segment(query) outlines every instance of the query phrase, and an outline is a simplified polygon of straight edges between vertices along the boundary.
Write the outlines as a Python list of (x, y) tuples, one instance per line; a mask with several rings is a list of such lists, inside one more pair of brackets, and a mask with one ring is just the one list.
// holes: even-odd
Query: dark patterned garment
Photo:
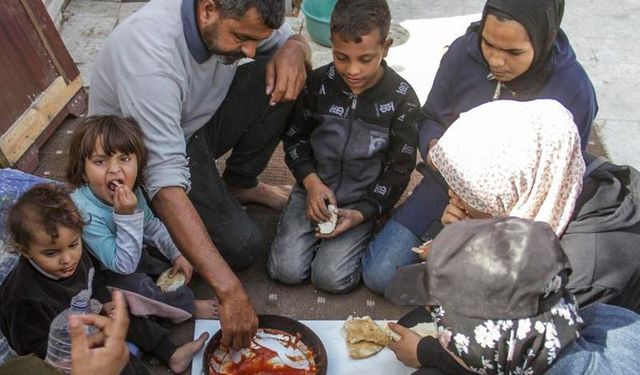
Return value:
[(438, 328), (438, 339), (441, 345), (463, 361), (471, 372), (486, 375), (531, 375), (542, 374), (551, 367), (563, 348), (580, 336), (579, 332), (583, 322), (577, 312), (577, 307), (574, 296), (565, 291), (562, 297), (550, 310), (531, 318), (498, 320), (471, 318), (448, 312), (441, 306), (431, 307), (431, 314)]
[(385, 211), (395, 204), (406, 187), (415, 164), (417, 141), (417, 123), (421, 118), (419, 101), (411, 86), (383, 62), (384, 75), (378, 84), (359, 95), (353, 94), (348, 86), (336, 72), (333, 63), (316, 69), (310, 74), (303, 92), (297, 101), (291, 124), (283, 139), (287, 164), (299, 183), (310, 173), (317, 173), (323, 182), (333, 191), (340, 206), (348, 206), (361, 212), (366, 219)]

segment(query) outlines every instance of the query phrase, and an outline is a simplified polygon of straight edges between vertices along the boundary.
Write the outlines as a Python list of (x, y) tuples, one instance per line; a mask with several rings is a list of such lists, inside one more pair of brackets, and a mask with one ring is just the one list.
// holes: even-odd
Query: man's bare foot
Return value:
[(209, 300), (195, 300), (194, 303), (195, 307), (194, 312), (194, 319), (214, 319), (219, 317), (219, 308), (217, 299), (211, 299)]
[(196, 353), (198, 353), (203, 346), (209, 335), (205, 331), (197, 340), (189, 342), (183, 345), (176, 349), (176, 350), (170, 358), (168, 364), (172, 372), (180, 374), (187, 370), (190, 365), (192, 360)]
[(281, 210), (286, 204), (291, 192), (291, 185), (285, 185), (279, 186), (271, 185), (261, 182), (257, 182), (259, 184), (252, 188), (245, 189), (228, 186), (229, 191), (242, 203), (256, 203), (265, 205), (275, 210)]

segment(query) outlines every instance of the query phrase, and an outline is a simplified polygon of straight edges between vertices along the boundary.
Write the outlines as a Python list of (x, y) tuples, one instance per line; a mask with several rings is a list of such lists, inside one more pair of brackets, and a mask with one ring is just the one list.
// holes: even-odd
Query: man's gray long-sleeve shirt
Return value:
[[(176, 186), (189, 190), (190, 186), (186, 149), (187, 140), (199, 129), (204, 126), (217, 110), (226, 96), (236, 71), (237, 63), (225, 66), (217, 56), (210, 53), (200, 36), (195, 17), (196, 0), (152, 0), (117, 27), (105, 42), (94, 67), (89, 102), (89, 115), (116, 115), (134, 118), (143, 130), (148, 151), (148, 162), (144, 174), (145, 188), (151, 198), (163, 187)], [(286, 22), (258, 47), (258, 55), (269, 55), (282, 45), (293, 34)]]

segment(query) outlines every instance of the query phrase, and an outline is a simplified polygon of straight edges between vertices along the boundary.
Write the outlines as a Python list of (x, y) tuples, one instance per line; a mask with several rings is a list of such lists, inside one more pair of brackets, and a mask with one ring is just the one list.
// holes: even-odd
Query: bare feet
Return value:
[(196, 353), (200, 351), (203, 346), (209, 335), (205, 331), (198, 339), (194, 341), (189, 342), (177, 348), (169, 360), (168, 364), (172, 372), (180, 374), (187, 370), (190, 365), (192, 360)]
[(194, 319), (215, 319), (219, 317), (219, 312), (218, 308), (219, 308), (217, 299), (212, 299), (208, 300), (195, 300), (194, 303), (195, 307), (194, 314)]
[(265, 205), (275, 210), (281, 210), (286, 204), (292, 188), (290, 185), (281, 185), (283, 186), (269, 185), (262, 182), (258, 182), (258, 185), (253, 188), (244, 189), (228, 186), (229, 191), (242, 203), (256, 203)]

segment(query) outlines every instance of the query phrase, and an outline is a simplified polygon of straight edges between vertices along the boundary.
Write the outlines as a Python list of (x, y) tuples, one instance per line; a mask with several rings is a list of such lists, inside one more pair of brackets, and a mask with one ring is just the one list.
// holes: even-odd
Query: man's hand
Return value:
[(130, 188), (123, 184), (117, 183), (114, 196), (114, 210), (116, 214), (123, 215), (130, 215), (134, 213), (137, 206), (137, 197)]
[(307, 66), (310, 66), (310, 49), (305, 39), (298, 35), (294, 35), (277, 51), (269, 62), (266, 67), (266, 93), (271, 96), (269, 104), (273, 106), (281, 102), (295, 100), (305, 84), (307, 72)]
[(337, 209), (338, 220), (335, 229), (331, 233), (327, 234), (321, 234), (317, 231), (316, 236), (317, 238), (328, 239), (336, 237), (339, 235), (360, 224), (365, 220), (361, 212), (357, 210), (347, 209)]
[(222, 343), (235, 348), (248, 347), (257, 327), (258, 322), (257, 317), (241, 284), (237, 277), (228, 266), (213, 243), (198, 213), (183, 188), (178, 187), (167, 187), (160, 190), (154, 197), (152, 202), (161, 219), (165, 224), (181, 253), (185, 255), (204, 280), (214, 291), (219, 301), (220, 307), (220, 320), (223, 332)]
[(222, 333), (221, 344), (236, 350), (249, 347), (251, 340), (258, 328), (258, 319), (248, 298), (240, 286), (239, 292), (232, 292), (227, 296), (218, 296), (220, 309), (220, 321)]
[[(129, 352), (125, 342), (129, 323), (129, 319), (124, 298), (121, 292), (114, 290), (113, 297), (114, 309), (112, 318), (92, 314), (86, 315), (73, 315), (69, 317), (69, 331), (72, 346), (71, 350), (72, 370), (73, 375), (118, 375), (127, 363), (129, 358)], [(98, 328), (98, 332), (88, 338), (85, 333), (85, 325), (92, 325)]]
[(170, 273), (170, 277), (172, 278), (180, 271), (184, 272), (185, 278), (185, 284), (188, 284), (191, 280), (193, 272), (193, 266), (189, 262), (184, 256), (180, 255), (173, 261), (173, 265), (172, 269)]
[(390, 329), (402, 337), (396, 342), (392, 342), (388, 344), (388, 348), (394, 352), (398, 360), (407, 366), (415, 368), (419, 368), (421, 366), (417, 356), (418, 345), (421, 339), (419, 335), (411, 330), (396, 323), (387, 323)]
[(430, 155), (430, 152), (437, 143), (439, 139), (437, 138), (433, 138), (435, 139), (430, 140), (428, 146), (428, 150), (426, 157), (426, 163), (433, 171), (437, 171), (437, 169), (435, 165), (434, 165)]
[(324, 222), (330, 220), (331, 214), (328, 208), (327, 202), (337, 208), (337, 202), (333, 191), (326, 186), (314, 172), (304, 178), (303, 184), (307, 193), (307, 208), (306, 212), (309, 219), (316, 223)]
[(461, 203), (461, 201), (453, 191), (449, 188), (448, 192), (450, 199), (449, 203), (446, 207), (443, 213), (441, 220), (442, 224), (446, 226), (447, 225), (457, 221), (468, 219), (470, 218), (466, 210)]

